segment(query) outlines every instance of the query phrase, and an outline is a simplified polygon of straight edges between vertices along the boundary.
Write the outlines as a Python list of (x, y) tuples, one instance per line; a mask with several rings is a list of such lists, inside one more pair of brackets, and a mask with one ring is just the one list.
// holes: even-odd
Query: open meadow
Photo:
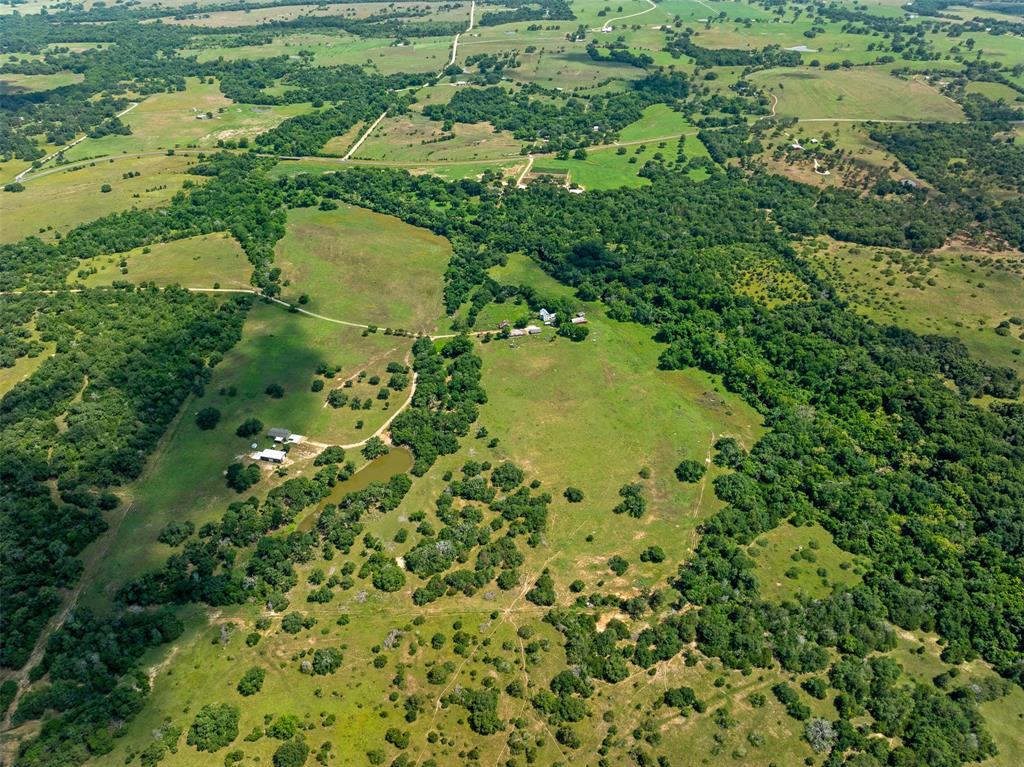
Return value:
[[(54, 234), (114, 212), (135, 207), (152, 207), (163, 204), (179, 191), (188, 176), (187, 169), (196, 160), (182, 156), (151, 156), (134, 159), (130, 167), (118, 163), (102, 161), (65, 168), (49, 169), (28, 179), (24, 184), (24, 191), (17, 193), (0, 193), (0, 242), (13, 242), (30, 235), (36, 235), (45, 240), (53, 239)], [(126, 178), (129, 169), (133, 175)]]
[(249, 278), (252, 268), (237, 241), (226, 233), (215, 233), (147, 246), (125, 253), (96, 258), (83, 263), (83, 268), (70, 274), (69, 282), (87, 287), (108, 286), (116, 282), (137, 284), (152, 282), (161, 286), (177, 284), (187, 288), (251, 289)]
[(778, 98), (776, 114), (786, 117), (795, 117), (803, 121), (816, 120), (873, 120), (912, 121), (924, 114), (937, 121), (955, 121), (963, 119), (960, 107), (924, 82), (897, 78), (882, 69), (872, 68), (827, 71), (802, 69), (768, 70), (755, 73), (749, 78)]
[(151, 152), (188, 147), (215, 147), (219, 141), (251, 139), (288, 118), (308, 111), (308, 105), (262, 106), (236, 104), (222, 95), (217, 82), (205, 82), (198, 78), (188, 78), (185, 90), (168, 93), (150, 95), (121, 119), (132, 128), (129, 135), (111, 135), (96, 139), (88, 138), (65, 153), (68, 161), (119, 154)]
[[(309, 311), (353, 323), (418, 332), (433, 332), (443, 312), (441, 304), (442, 277), (451, 253), (451, 245), (442, 238), (393, 218), (343, 204), (336, 210), (301, 209), (289, 212), (287, 233), (278, 245), (277, 260), (287, 284), (281, 297), (291, 302), (298, 301)], [(300, 300), (302, 294), (308, 297), (307, 303)]]

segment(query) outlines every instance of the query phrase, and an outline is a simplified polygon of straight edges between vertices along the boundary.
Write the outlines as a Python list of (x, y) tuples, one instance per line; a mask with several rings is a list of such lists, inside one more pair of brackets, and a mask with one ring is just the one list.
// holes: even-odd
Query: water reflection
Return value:
[(346, 480), (336, 483), (331, 492), (312, 512), (305, 515), (298, 525), (300, 531), (311, 531), (323, 508), (329, 504), (337, 504), (346, 494), (363, 489), (376, 480), (384, 482), (393, 476), (408, 472), (414, 463), (411, 451), (404, 447), (392, 447), (390, 452), (373, 460)]

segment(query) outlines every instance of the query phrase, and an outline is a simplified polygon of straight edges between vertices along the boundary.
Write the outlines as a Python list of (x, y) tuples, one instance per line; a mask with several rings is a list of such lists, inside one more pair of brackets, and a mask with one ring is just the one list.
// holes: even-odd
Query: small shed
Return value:
[(526, 332), (530, 335), (534, 335), (539, 334), (542, 332), (541, 328), (535, 325), (530, 325), (525, 328)]
[(276, 442), (281, 443), (289, 439), (293, 435), (289, 430), (281, 428), (272, 428), (268, 431), (267, 436)]

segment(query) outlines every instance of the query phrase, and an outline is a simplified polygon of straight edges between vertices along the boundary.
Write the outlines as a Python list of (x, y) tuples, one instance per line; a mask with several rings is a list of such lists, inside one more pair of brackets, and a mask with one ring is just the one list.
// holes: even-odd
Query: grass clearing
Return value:
[(295, 104), (276, 106), (260, 106), (236, 104), (222, 95), (217, 84), (202, 81), (198, 78), (187, 78), (187, 88), (182, 91), (152, 94), (121, 119), (132, 128), (132, 133), (126, 136), (114, 135), (82, 141), (66, 153), (66, 159), (71, 160), (116, 154), (154, 151), (192, 146), (213, 147), (220, 141), (253, 137), (274, 127), (285, 119), (309, 111), (309, 105)]
[(935, 121), (956, 121), (964, 119), (960, 107), (923, 82), (896, 78), (877, 68), (862, 67), (848, 70), (820, 71), (813, 69), (766, 70), (750, 75), (750, 80), (778, 96), (777, 114), (784, 117), (796, 117), (801, 119), (888, 120), (918, 120), (923, 114)]
[(22, 74), (0, 74), (0, 95), (9, 96), (24, 93), (42, 92), (78, 83), (84, 80), (83, 74), (67, 71), (50, 74), (38, 74), (34, 75)]
[(345, 321), (423, 332), (432, 332), (443, 312), (441, 298), (444, 272), (451, 254), (451, 246), (445, 239), (391, 217), (350, 206), (341, 206), (337, 210), (297, 209), (289, 212), (286, 236), (278, 243), (276, 261), (291, 284), (284, 289), (283, 298), (295, 302), (303, 292), (309, 296), (308, 310)]
[[(136, 249), (127, 253), (97, 258), (80, 264), (87, 272), (91, 267), (97, 270), (81, 278), (77, 271), (69, 275), (69, 282), (91, 287), (104, 286), (121, 280), (133, 283), (154, 282), (159, 285), (179, 284), (188, 288), (250, 288), (249, 277), (252, 270), (249, 261), (236, 240), (224, 232), (193, 237)], [(122, 269), (119, 265), (123, 258), (128, 265)]]
[(452, 160), (500, 160), (518, 156), (522, 144), (509, 133), (497, 131), (488, 123), (467, 124), (457, 123), (447, 135), (443, 130), (443, 124), (412, 112), (407, 114), (386, 117), (357, 151), (355, 159), (397, 162), (440, 162)]
[(784, 523), (773, 530), (760, 536), (746, 551), (756, 559), (755, 575), (758, 581), (760, 594), (765, 599), (776, 603), (793, 599), (800, 593), (814, 599), (826, 597), (835, 585), (852, 586), (860, 581), (854, 557), (836, 546), (828, 532), (818, 524), (796, 527), (788, 523)]
[[(295, 57), (301, 51), (312, 53), (315, 66), (333, 66), (345, 64), (365, 65), (386, 75), (401, 72), (432, 72), (440, 70), (447, 61), (452, 39), (448, 36), (417, 38), (401, 46), (395, 45), (395, 39), (359, 37), (342, 33), (334, 34), (298, 33), (275, 37), (267, 44), (242, 46), (220, 45), (188, 50), (183, 53), (196, 55), (201, 63), (222, 58), (229, 60), (252, 60), (284, 55)], [(211, 42), (217, 42), (217, 37), (210, 37)]]
[[(181, 187), (188, 177), (186, 170), (196, 160), (181, 156), (152, 156), (133, 159), (130, 171), (140, 173), (135, 177), (125, 179), (124, 175), (129, 168), (122, 164), (102, 161), (73, 168), (56, 170), (25, 180), (25, 191), (18, 193), (0, 193), (0, 242), (14, 242), (31, 234), (51, 241), (54, 231), (65, 232), (71, 228), (111, 213), (133, 207), (152, 207), (166, 203)], [(100, 189), (105, 184), (111, 185), (110, 193), (101, 193)]]
[[(33, 356), (23, 356), (14, 360), (14, 364), (9, 367), (0, 367), (0, 399), (17, 384), (21, 381), (31, 376), (42, 364), (48, 358), (56, 351), (56, 342), (51, 341), (42, 342), (44, 348), (42, 352)], [(38, 338), (33, 327), (33, 337)]]

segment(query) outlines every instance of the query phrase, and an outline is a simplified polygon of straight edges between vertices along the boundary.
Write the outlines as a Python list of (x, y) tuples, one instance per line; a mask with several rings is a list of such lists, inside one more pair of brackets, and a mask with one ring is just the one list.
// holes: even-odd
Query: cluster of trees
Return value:
[(689, 93), (688, 79), (683, 73), (659, 74), (634, 82), (631, 89), (622, 93), (592, 96), (587, 100), (556, 93), (550, 94), (565, 101), (560, 105), (549, 100), (531, 99), (527, 88), (514, 95), (499, 87), (460, 90), (446, 104), (428, 104), (423, 110), (424, 115), (447, 124), (489, 122), (497, 129), (510, 131), (517, 138), (528, 141), (542, 141), (550, 149), (569, 149), (609, 141), (623, 128), (639, 119), (645, 107), (655, 103), (675, 104)]
[(482, 5), (492, 4), (500, 6), (503, 10), (483, 12), (478, 21), (479, 26), (492, 26), (527, 21), (541, 21), (572, 20), (576, 18), (572, 11), (569, 3), (565, 0), (511, 0), (507, 2), (502, 0), (497, 2), (486, 2)]
[(742, 66), (750, 70), (800, 66), (802, 62), (801, 54), (796, 51), (784, 50), (778, 45), (771, 45), (759, 50), (735, 49), (724, 48), (714, 49), (705, 48), (694, 43), (691, 38), (694, 30), (686, 29), (670, 39), (664, 49), (676, 58), (684, 55), (693, 59), (698, 67)]
[(26, 767), (62, 767), (79, 764), (90, 758), (106, 754), (113, 750), (118, 729), (140, 711), (150, 690), (149, 680), (137, 667), (138, 660), (147, 649), (178, 638), (184, 626), (168, 608), (152, 612), (128, 613), (113, 619), (101, 619), (81, 608), (70, 615), (59, 630), (50, 637), (42, 662), (32, 671), (32, 680), (48, 679), (23, 695), (11, 720), (16, 724), (40, 718), (48, 711), (52, 716), (34, 740), (24, 742), (18, 752), (17, 763)]
[(895, 155), (911, 170), (935, 186), (974, 221), (977, 228), (992, 230), (1016, 248), (1024, 247), (1024, 148), (1012, 141), (1009, 122), (971, 122), (967, 123), (926, 123), (903, 126), (878, 127), (871, 131), (870, 137)]
[(478, 415), (478, 406), (486, 402), (486, 395), (480, 384), (481, 359), (473, 351), (473, 342), (468, 336), (460, 336), (449, 341), (438, 351), (429, 338), (418, 339), (413, 345), (413, 370), (417, 378), (417, 386), (409, 407), (396, 417), (391, 425), (392, 440), (395, 444), (408, 446), (414, 454), (413, 474), (421, 476), (432, 466), (438, 456), (451, 454), (458, 449), (458, 438), (466, 436)]

